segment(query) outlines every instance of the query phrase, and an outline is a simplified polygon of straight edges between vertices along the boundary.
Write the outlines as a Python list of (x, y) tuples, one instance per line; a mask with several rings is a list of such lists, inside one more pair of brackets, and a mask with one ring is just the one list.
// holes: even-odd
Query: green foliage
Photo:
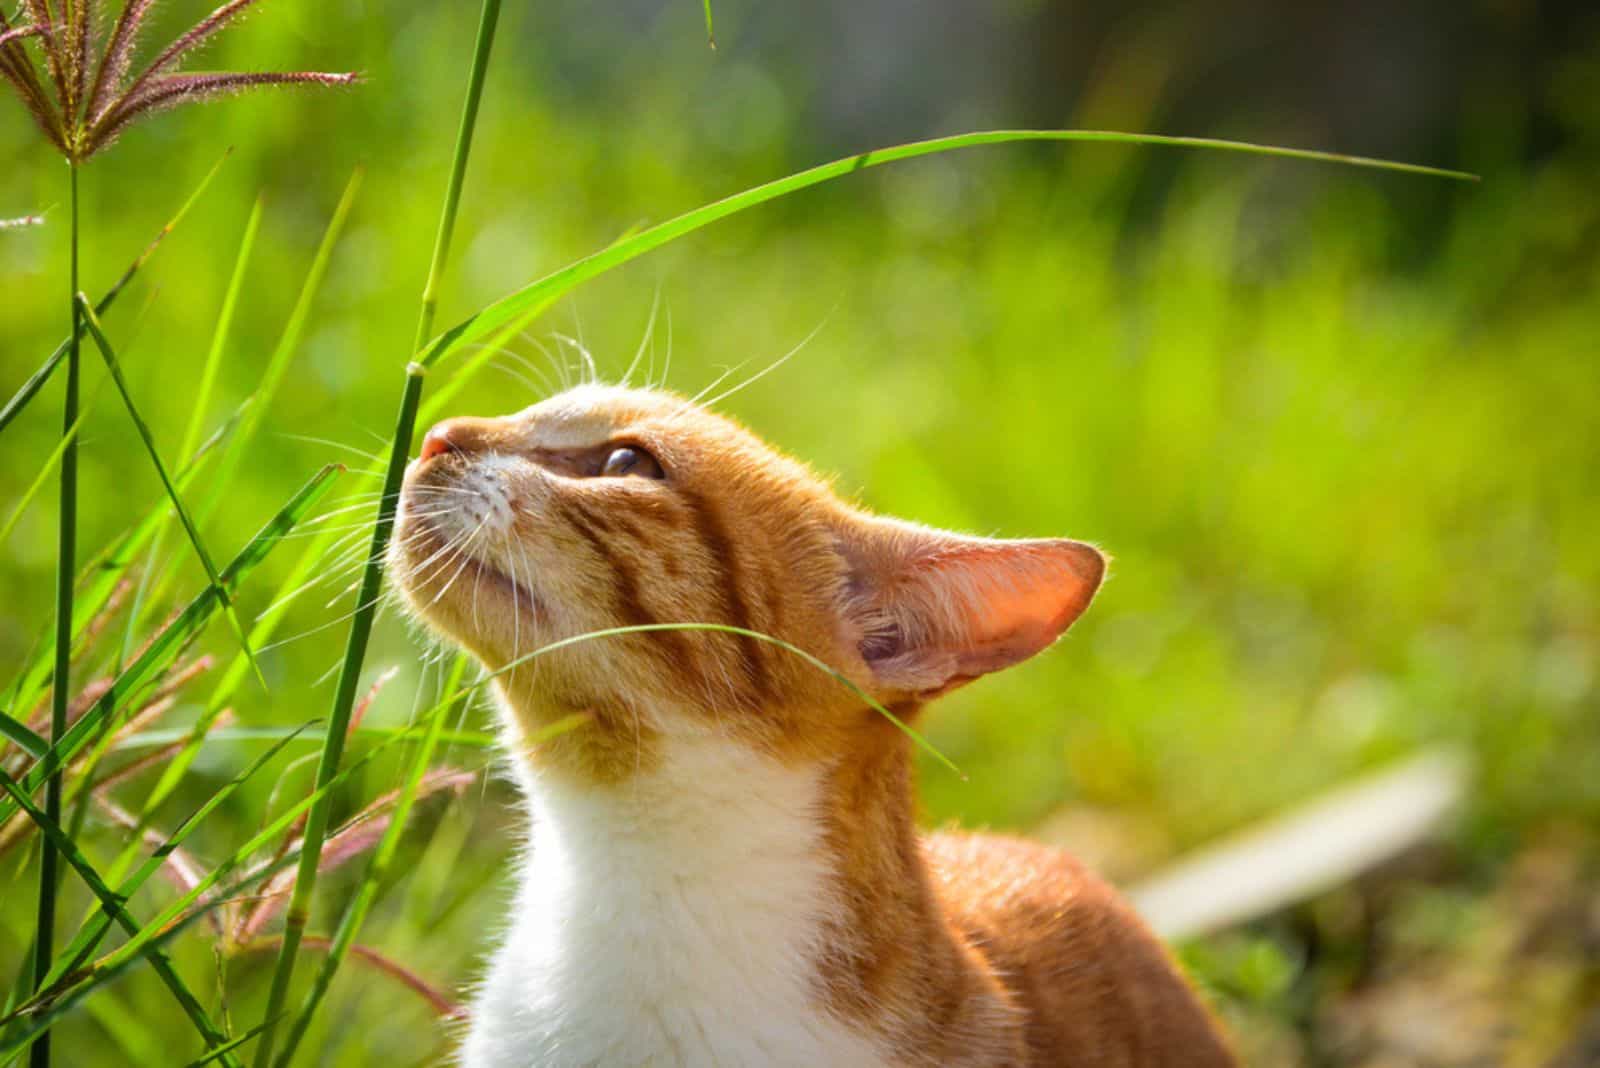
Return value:
[[(994, 147), (877, 169), (732, 217), (766, 195), (717, 199), (839, 155), (823, 178), (856, 170), (847, 146), (807, 145), (784, 108), (806, 89), (724, 50), (711, 69), (693, 24), (678, 42), (607, 59), (639, 93), (574, 102), (550, 87), (551, 44), (503, 50), (485, 93), (469, 196), (461, 197), (454, 284), (435, 266), (426, 293), (450, 322), (490, 306), (433, 346), (422, 416), (513, 410), (583, 365), (553, 332), (574, 334), (613, 377), (641, 350), (645, 376), (693, 395), (734, 365), (733, 387), (816, 331), (794, 360), (720, 404), (882, 511), (967, 530), (1089, 538), (1115, 555), (1114, 575), (1089, 614), (1052, 653), (950, 697), (915, 727), (967, 774), (925, 767), (928, 820), (1041, 830), (1124, 878), (1428, 741), (1463, 742), (1483, 769), (1469, 812), (1450, 835), (1458, 897), (1489, 893), (1506, 859), (1551, 823), (1600, 819), (1600, 620), (1591, 591), (1600, 586), (1600, 444), (1591, 353), (1600, 321), (1585, 155), (1575, 151), (1530, 168), (1484, 157), (1485, 185), (1439, 192), (1435, 230), (1405, 211), (1404, 184), (1435, 180), (1188, 153), (1151, 207), (1152, 155), (1106, 145)], [(114, 778), (153, 752), (165, 757), (112, 786), (160, 842), (178, 824), (219, 888), (244, 868), (315, 807), (336, 819), (396, 786), (404, 799), (361, 874), (325, 871), (305, 930), (333, 935), (313, 980), (303, 976), (270, 1016), (306, 1063), (424, 1062), (448, 1040), (403, 984), (369, 973), (352, 947), (379, 950), (445, 992), (467, 983), (501, 906), (516, 838), (503, 781), (442, 803), (411, 803), (429, 767), (487, 767), (492, 717), (426, 665), (394, 613), (379, 615), (363, 681), (389, 663), (403, 669), (359, 727), (285, 736), (325, 708), (370, 530), (401, 368), (433, 330), (411, 330), (454, 119), (471, 28), (457, 10), (289, 13), (250, 35), (266, 53), (300, 62), (313, 16), (321, 63), (367, 69), (369, 89), (332, 98), (260, 100), (131, 132), (84, 185), (90, 291), (130, 255), (230, 140), (236, 156), (136, 280), (160, 293), (141, 332), (119, 317), (105, 327), (156, 450), (174, 459), (173, 490), (200, 502), (195, 534), (222, 551), (295, 494), (307, 470), (353, 449), (374, 491), (341, 504), (231, 590), (272, 692), (245, 686), (242, 655), (205, 696), (181, 688), (159, 724), (100, 734), (147, 704), (187, 650), (233, 654), (203, 568), (161, 536), (173, 517), (135, 429), (104, 417), (81, 424), (80, 544), (95, 555), (74, 605), (75, 679), (120, 678), (66, 737)], [(1201, 942), (1186, 955), (1249, 1034), (1304, 1029), (1358, 969), (1339, 951), (1313, 962), (1290, 931), (1274, 926)], [(149, 938), (94, 965), (115, 982), (55, 1002), (60, 1063), (105, 1064), (141, 1047), (201, 1052), (193, 1029), (138, 950)], [(7, 713), (26, 722), (48, 685), (52, 515), (36, 502), (9, 521), (0, 562), (0, 656)], [(157, 928), (174, 972), (228, 1035), (254, 1037), (269, 1001), (270, 954), (212, 959), (213, 935), (143, 863), (128, 913)], [(62, 219), (46, 211), (46, 225), (0, 231), (0, 284), (8, 294), (0, 395), (22, 387), (63, 334), (60, 301)], [(0, 500), (22, 499), (60, 448), (54, 405), (33, 402), (0, 413), (10, 463), (0, 473)], [(0, 215), (49, 207), (60, 175), (19, 118), (0, 123)], [(120, 889), (134, 859), (123, 830), (89, 810), (71, 853)], [(32, 894), (0, 901), (0, 968), (28, 955)], [(331, 742), (351, 747), (314, 785), (303, 762), (273, 763), (280, 781), (237, 769)], [(139, 584), (124, 651), (91, 639), (125, 582)], [(1432, 909), (1396, 912), (1434, 951), (1464, 936)], [(103, 903), (68, 871), (62, 917)], [(12, 762), (44, 741), (8, 718)], [(1305, 923), (1357, 944), (1345, 921), (1317, 914)], [(668, 311), (642, 350), (639, 338), (657, 298)], [(209, 430), (223, 462), (188, 454)], [(224, 41), (221, 60), (256, 66), (256, 56)], [(504, 32), (532, 36), (534, 14), (518, 12)], [(365, 164), (360, 198), (342, 183)], [(28, 849), (0, 857), (19, 874)], [(21, 1049), (14, 1019), (0, 1048)]]

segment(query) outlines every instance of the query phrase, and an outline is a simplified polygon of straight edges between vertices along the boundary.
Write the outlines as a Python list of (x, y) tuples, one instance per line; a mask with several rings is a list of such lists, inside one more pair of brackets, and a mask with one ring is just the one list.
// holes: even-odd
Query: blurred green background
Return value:
[[(1468, 802), (1435, 843), (1317, 900), (1183, 948), (1255, 1064), (1600, 1064), (1600, 196), (1600, 19), (1583, 4), (1181, 4), (929, 3), (717, 4), (718, 52), (708, 51), (697, 3), (508, 4), (439, 321), (444, 324), (636, 227), (815, 162), (882, 144), (982, 127), (1071, 125), (1246, 138), (1474, 169), (1481, 186), (1209, 153), (1045, 145), (980, 149), (869, 171), (731, 219), (584, 287), (530, 328), (450, 406), (453, 413), (501, 414), (537, 400), (536, 376), (577, 366), (568, 334), (619, 375), (660, 301), (653, 360), (673, 388), (694, 394), (730, 367), (734, 383), (809, 342), (722, 406), (877, 510), (974, 532), (1092, 539), (1115, 555), (1112, 577), (1090, 614), (1048, 656), (942, 701), (924, 726), (970, 779), (924, 768), (927, 819), (1038, 832), (1130, 882), (1190, 849), (1435, 742), (1464, 745), (1476, 761)], [(471, 5), (275, 0), (206, 55), (216, 69), (361, 69), (367, 82), (349, 93), (263, 94), (161, 118), (132, 133), (84, 172), (86, 282), (93, 295), (109, 285), (230, 145), (218, 179), (108, 320), (136, 395), (167, 453), (176, 451), (243, 227), (258, 195), (264, 219), (210, 426), (251, 392), (289, 314), (323, 227), (354, 169), (366, 176), (285, 385), (208, 537), (227, 556), (320, 464), (381, 448), (398, 397), (472, 41)], [(509, 785), (482, 748), (456, 745), (448, 763), (489, 770), (484, 787), (425, 803), (364, 941), (452, 993), (466, 988), (499, 921), (519, 833)], [(44, 212), (44, 226), (0, 231), (0, 392), (9, 395), (65, 334), (65, 169), (10, 100), (0, 114), (0, 218)], [(450, 1039), (412, 992), (353, 961), (344, 968), (302, 1063), (433, 1063)], [(234, 704), (243, 726), (298, 723), (327, 712), (351, 594), (337, 578), (302, 598), (263, 663), (272, 690), (246, 685)], [(116, 397), (88, 361), (80, 545), (98, 549), (162, 496)], [(62, 1064), (181, 1063), (196, 1041), (154, 978), (136, 973), (58, 1030)], [(51, 628), (54, 489), (41, 494), (0, 552), (0, 663), (8, 677)], [(193, 852), (218, 859), (310, 784), (310, 763), (286, 761), (205, 823)], [(0, 493), (7, 515), (56, 443), (60, 387), (53, 385), (6, 434)], [(422, 639), (391, 611), (381, 622), (368, 672), (399, 666), (372, 719), (403, 723), (423, 690)], [(26, 856), (0, 857), (0, 969), (22, 959), (34, 902)], [(227, 962), (227, 1011), (253, 1022), (271, 961), (267, 953)], [(203, 799), (261, 743), (211, 743), (186, 792)], [(247, 618), (264, 608), (295, 552), (276, 556), (240, 597)], [(178, 964), (220, 998), (203, 931), (179, 943)], [(395, 764), (378, 762), (344, 801), (347, 810), (394, 785)], [(326, 881), (313, 931), (330, 924), (355, 867)], [(188, 551), (167, 538), (185, 597), (205, 581)], [(122, 832), (90, 821), (89, 855), (114, 854)], [(183, 0), (160, 11), (169, 29), (202, 11)], [(168, 717), (192, 721), (205, 683)], [(87, 901), (69, 878), (69, 917)], [(231, 655), (226, 627), (206, 643)]]

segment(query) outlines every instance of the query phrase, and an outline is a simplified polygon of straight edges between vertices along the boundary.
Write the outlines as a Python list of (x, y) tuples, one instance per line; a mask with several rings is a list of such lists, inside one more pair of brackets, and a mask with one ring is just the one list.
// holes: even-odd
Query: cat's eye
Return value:
[(600, 472), (601, 477), (619, 477), (630, 476), (654, 479), (662, 479), (664, 474), (658, 462), (647, 452), (637, 446), (622, 446), (614, 449), (608, 454)]

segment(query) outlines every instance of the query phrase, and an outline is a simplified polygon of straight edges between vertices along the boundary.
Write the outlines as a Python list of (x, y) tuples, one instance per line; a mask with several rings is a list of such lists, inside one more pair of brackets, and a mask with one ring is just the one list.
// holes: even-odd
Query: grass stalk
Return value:
[[(73, 627), (73, 598), (75, 574), (77, 503), (77, 431), (80, 382), (80, 333), (82, 326), (77, 294), (79, 289), (80, 227), (79, 174), (76, 163), (69, 163), (69, 235), (70, 337), (67, 355), (67, 374), (63, 412), (63, 435), (69, 441), (61, 456), (56, 589), (56, 633), (49, 740), (53, 747), (67, 731)], [(58, 848), (48, 837), (42, 840), (35, 936), (34, 973), (36, 980), (47, 974), (54, 951), (54, 933), (58, 885)], [(58, 825), (61, 813), (62, 774), (59, 768), (45, 781), (44, 817)], [(48, 1068), (51, 1059), (50, 1034), (44, 1031), (30, 1047), (30, 1065), (34, 1068)]]
[[(320, 789), (337, 775), (381, 588), (383, 559), (394, 520), (398, 492), (414, 433), (425, 371), (420, 364), (410, 363), (407, 373), (377, 516), (318, 769), (317, 784)], [(457, 138), (438, 230), (422, 297), (414, 351), (419, 350), (431, 334), (457, 216), (483, 89), (500, 13), (500, 0), (484, 0)], [(309, 810), (296, 882), (286, 915), (283, 941), (277, 958), (254, 1061), (255, 1068), (268, 1068), (273, 1062), (277, 1022), (282, 1015), (300, 944), (308, 922), (324, 838), (328, 830), (331, 796), (326, 794)]]

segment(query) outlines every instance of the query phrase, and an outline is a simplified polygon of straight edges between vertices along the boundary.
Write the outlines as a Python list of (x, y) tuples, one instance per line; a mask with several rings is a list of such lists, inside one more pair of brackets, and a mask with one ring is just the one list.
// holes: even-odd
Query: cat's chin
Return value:
[(450, 555), (448, 538), (427, 519), (409, 519), (398, 541), (405, 548), (396, 554), (394, 572), (414, 614), (451, 639), (480, 652), (480, 658), (511, 660), (515, 656), (483, 657), (484, 651), (506, 649), (520, 656), (533, 648), (532, 641), (547, 618), (540, 600), (527, 585), (515, 579), (496, 564), (468, 550), (440, 565), (436, 560), (441, 554)]

